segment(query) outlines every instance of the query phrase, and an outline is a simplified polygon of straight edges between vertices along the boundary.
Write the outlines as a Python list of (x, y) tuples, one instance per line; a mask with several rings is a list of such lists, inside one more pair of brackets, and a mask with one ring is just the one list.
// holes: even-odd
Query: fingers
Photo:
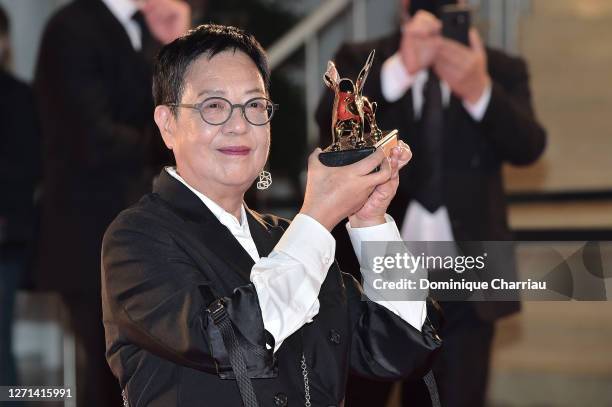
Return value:
[(412, 157), (412, 152), (410, 148), (407, 144), (400, 140), (399, 143), (398, 147), (397, 147), (399, 151), (398, 154), (398, 170), (402, 168), (406, 165), (408, 164)]
[(308, 160), (309, 165), (313, 160), (316, 160), (316, 162), (319, 162), (319, 156), (322, 151), (322, 149), (318, 147), (309, 155)]
[(458, 66), (447, 63), (442, 62), (438, 61), (434, 66), (434, 70), (438, 77), (445, 81), (450, 85), (454, 85), (462, 80), (464, 74), (466, 70), (462, 66)]
[(470, 46), (472, 50), (479, 52), (484, 52), (484, 46), (478, 32), (475, 28), (471, 28), (469, 32), (469, 36)]
[(408, 145), (400, 140), (398, 146), (392, 149), (388, 161), (389, 165), (390, 173), (388, 180), (393, 180), (399, 178), (399, 170), (405, 166), (409, 162), (412, 157), (412, 153)]
[(442, 25), (441, 21), (437, 19), (434, 15), (424, 10), (419, 10), (415, 15), (406, 25), (406, 31), (412, 35), (420, 37), (425, 37), (439, 34), (442, 29)]
[(393, 148), (390, 155), (388, 160), (390, 165), (391, 173), (390, 179), (394, 179), (399, 177), (399, 170), (402, 166), (406, 164), (409, 159), (407, 155), (410, 155), (409, 151), (404, 148), (405, 145), (400, 144)]
[[(383, 184), (388, 181), (392, 177), (393, 173), (392, 165), (392, 161), (395, 161), (395, 165), (397, 169), (397, 159), (385, 159), (380, 163), (380, 167), (379, 171), (368, 174), (363, 176), (364, 181), (371, 186), (374, 187), (378, 185)], [(374, 166), (373, 171), (375, 167)]]
[(399, 151), (395, 152), (394, 153), (389, 160), (389, 165), (391, 173), (390, 178), (390, 179), (394, 179), (399, 177), (399, 162), (398, 157), (400, 153)]
[(460, 80), (463, 75), (474, 67), (477, 62), (475, 55), (470, 49), (459, 44), (452, 44), (453, 41), (445, 40), (443, 45), (439, 50), (434, 67), (439, 77), (449, 82)]
[(466, 65), (474, 61), (475, 57), (478, 55), (486, 55), (484, 46), (476, 29), (471, 27), (469, 34), (470, 38), (470, 46), (468, 47), (453, 40), (446, 39), (442, 39), (441, 44), (438, 50), (437, 58), (437, 62), (442, 62), (446, 64), (450, 64), (459, 66)]
[(441, 44), (438, 51), (438, 61), (442, 60), (446, 63), (450, 63), (456, 65), (460, 65), (471, 55), (472, 51), (471, 49), (453, 40), (442, 39)]
[(323, 166), (324, 164), (320, 162), (319, 156), (322, 151), (322, 149), (318, 147), (309, 155), (307, 162), (308, 164), (307, 163), (308, 168), (313, 168), (317, 166)]
[(382, 161), (386, 158), (385, 154), (383, 150), (379, 148), (375, 150), (372, 154), (365, 158), (357, 162), (346, 167), (348, 171), (354, 172), (359, 175), (366, 175), (370, 173), (380, 165)]

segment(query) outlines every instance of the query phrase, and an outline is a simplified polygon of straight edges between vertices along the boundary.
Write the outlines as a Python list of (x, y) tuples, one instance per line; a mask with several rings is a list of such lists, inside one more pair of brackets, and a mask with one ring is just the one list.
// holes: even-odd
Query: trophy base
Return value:
[[(382, 138), (372, 146), (372, 145), (361, 148), (344, 149), (336, 151), (332, 151), (330, 146), (319, 155), (319, 159), (325, 166), (336, 167), (343, 166), (352, 164), (370, 155), (378, 148), (382, 148), (387, 156), (390, 154), (391, 149), (398, 145), (397, 130), (390, 131), (384, 132)], [(368, 135), (364, 138), (367, 140), (372, 138)]]
[(370, 155), (375, 151), (375, 147), (363, 147), (365, 148), (356, 149), (333, 151), (327, 151), (320, 153), (319, 160), (325, 165), (329, 167), (338, 167), (352, 164)]

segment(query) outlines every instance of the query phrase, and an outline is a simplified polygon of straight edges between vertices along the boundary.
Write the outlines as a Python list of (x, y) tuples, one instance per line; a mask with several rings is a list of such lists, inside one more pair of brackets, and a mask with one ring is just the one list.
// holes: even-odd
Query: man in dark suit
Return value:
[[(519, 165), (529, 164), (540, 156), (545, 146), (545, 132), (536, 119), (533, 111), (525, 62), (495, 50), (484, 48), (476, 31), (471, 29), (469, 46), (441, 37), (442, 24), (434, 14), (436, 1), (402, 0), (401, 5), (405, 21), (399, 31), (385, 38), (360, 44), (347, 44), (341, 47), (334, 59), (342, 76), (354, 78), (371, 50), (376, 48), (376, 58), (363, 93), (378, 103), (377, 120), (383, 130), (398, 129), (400, 136), (414, 151), (414, 159), (401, 173), (400, 189), (388, 211), (402, 228), (402, 238), (412, 241), (479, 241), (512, 240), (506, 217), (506, 207), (501, 172), (503, 162)], [(445, 342), (441, 356), (434, 367), (444, 406), (483, 406), (485, 397), (491, 344), (495, 320), (519, 311), (518, 302), (449, 302), (442, 304), (446, 318), (441, 334)], [(368, 400), (379, 400), (388, 390), (380, 384), (378, 395), (371, 384), (363, 385), (356, 377), (346, 397), (351, 405), (370, 405)], [(322, 146), (330, 145), (331, 97), (328, 91), (322, 99), (317, 112)], [(409, 383), (404, 389), (406, 405), (416, 406), (429, 405), (429, 400), (418, 383)], [(351, 262), (346, 235), (339, 229), (335, 234), (338, 241), (338, 255), (342, 262)]]
[(35, 89), (42, 122), (44, 171), (41, 237), (38, 269), (41, 288), (60, 292), (70, 311), (71, 321), (79, 345), (77, 377), (78, 405), (109, 406), (120, 402), (118, 387), (104, 360), (104, 336), (101, 318), (99, 265), (101, 240), (105, 229), (117, 213), (150, 189), (153, 176), (166, 159), (151, 118), (153, 106), (150, 89), (152, 81), (151, 66), (153, 57), (161, 43), (167, 43), (186, 31), (190, 22), (189, 5), (177, 0), (76, 0), (60, 10), (51, 18), (44, 32), (36, 72)]
[(34, 190), (38, 180), (40, 163), (38, 122), (32, 92), (29, 86), (17, 79), (9, 72), (10, 56), (9, 19), (0, 6), (0, 91), (3, 95), (0, 99), (0, 173), (0, 190), (2, 194), (0, 201), (0, 386), (19, 385), (15, 360), (12, 349), (12, 333), (14, 308), (17, 289), (24, 276), (30, 252), (30, 245), (34, 227)]

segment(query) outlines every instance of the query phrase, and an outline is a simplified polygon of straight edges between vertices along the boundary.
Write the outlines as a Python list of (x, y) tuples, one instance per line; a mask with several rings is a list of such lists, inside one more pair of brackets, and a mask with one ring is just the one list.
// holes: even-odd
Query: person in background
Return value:
[[(400, 174), (400, 188), (388, 211), (401, 227), (402, 238), (407, 241), (491, 241), (512, 239), (507, 223), (506, 206), (501, 170), (502, 164), (527, 165), (539, 158), (545, 147), (545, 131), (536, 119), (532, 105), (526, 62), (497, 50), (485, 48), (476, 30), (471, 28), (469, 46), (441, 37), (442, 25), (437, 15), (442, 1), (426, 0), (401, 0), (403, 21), (397, 31), (388, 37), (364, 43), (342, 45), (334, 59), (343, 77), (355, 77), (371, 49), (376, 49), (376, 58), (364, 90), (365, 95), (378, 102), (377, 121), (381, 129), (398, 129), (400, 137), (413, 148), (414, 159)], [(434, 365), (434, 372), (438, 381), (442, 403), (446, 407), (477, 407), (485, 404), (491, 345), (496, 320), (517, 312), (521, 305), (517, 302), (448, 302), (441, 304), (445, 314), (441, 335), (444, 342), (440, 356)], [(384, 399), (391, 385), (363, 381), (353, 376), (347, 395), (347, 404), (353, 406), (370, 406), (375, 401)], [(331, 95), (326, 92), (317, 110), (322, 145), (330, 145)], [(430, 401), (421, 382), (407, 382), (403, 389), (405, 406), (428, 406)], [(338, 256), (342, 263), (354, 261), (345, 231), (337, 230)]]
[(119, 388), (106, 364), (103, 326), (101, 321), (100, 278), (100, 246), (105, 228), (120, 211), (150, 189), (153, 176), (167, 159), (152, 120), (153, 102), (151, 97), (152, 61), (160, 46), (173, 40), (184, 33), (190, 25), (190, 6), (181, 0), (75, 0), (62, 8), (51, 18), (44, 31), (35, 74), (35, 93), (40, 113), (43, 142), (43, 194), (37, 280), (41, 288), (59, 292), (69, 311), (71, 323), (77, 339), (77, 404), (82, 407), (121, 405)]
[(12, 350), (12, 331), (14, 307), (16, 292), (23, 278), (28, 261), (34, 227), (34, 190), (38, 180), (40, 159), (39, 146), (39, 134), (33, 96), (30, 87), (9, 73), (11, 51), (9, 32), (9, 20), (4, 10), (0, 6), (0, 95), (0, 182), (1, 197), (0, 202), (0, 386), (7, 386), (19, 384), (15, 360)]

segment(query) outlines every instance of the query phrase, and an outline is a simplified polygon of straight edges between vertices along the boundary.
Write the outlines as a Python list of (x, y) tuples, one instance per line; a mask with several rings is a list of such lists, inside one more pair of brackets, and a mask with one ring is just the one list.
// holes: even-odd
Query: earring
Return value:
[(269, 188), (272, 183), (272, 177), (270, 172), (263, 170), (262, 170), (259, 175), (259, 179), (256, 185), (257, 189), (260, 190), (264, 190)]

